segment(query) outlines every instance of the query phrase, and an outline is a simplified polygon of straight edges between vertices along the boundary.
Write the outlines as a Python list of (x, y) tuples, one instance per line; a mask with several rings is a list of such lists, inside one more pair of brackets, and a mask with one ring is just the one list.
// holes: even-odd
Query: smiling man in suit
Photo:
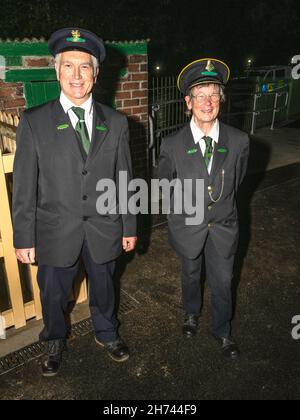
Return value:
[(99, 180), (110, 179), (118, 185), (119, 171), (127, 172), (128, 182), (132, 179), (132, 169), (129, 145), (129, 136), (127, 119), (116, 111), (93, 100), (91, 92), (99, 74), (99, 64), (104, 61), (106, 53), (103, 41), (90, 31), (66, 28), (56, 32), (50, 37), (49, 50), (55, 58), (55, 66), (62, 93), (59, 99), (26, 111), (22, 115), (17, 135), (17, 148), (14, 166), (13, 216), (14, 226), (14, 244), (18, 260), (26, 265), (38, 261), (38, 282), (40, 287), (44, 324), (40, 338), (48, 344), (48, 358), (42, 365), (43, 376), (55, 376), (60, 368), (67, 333), (65, 314), (69, 297), (82, 257), (89, 279), (89, 292), (91, 313), (97, 344), (105, 348), (112, 359), (118, 362), (126, 361), (129, 356), (129, 349), (118, 334), (118, 323), (115, 312), (115, 296), (113, 280), (116, 261), (124, 249), (127, 253), (135, 249), (136, 241), (136, 217), (129, 214), (119, 215), (118, 203), (106, 214), (99, 214), (95, 208), (99, 194), (96, 189)]
[[(224, 87), (230, 77), (230, 70), (226, 64), (216, 59), (200, 59), (186, 66), (180, 74), (178, 80), (178, 87), (185, 97), (186, 104), (192, 120), (181, 130), (163, 141), (159, 166), (159, 178), (168, 180), (179, 179), (182, 186), (185, 180), (203, 179), (205, 187), (204, 196), (204, 219), (202, 223), (187, 227), (185, 214), (180, 215), (171, 210), (169, 218), (169, 233), (171, 243), (182, 259), (182, 293), (185, 316), (183, 328), (183, 335), (189, 338), (196, 336), (202, 301), (200, 279), (203, 260), (205, 260), (206, 277), (212, 293), (212, 333), (221, 345), (223, 355), (235, 360), (239, 355), (239, 349), (231, 336), (232, 298), (231, 290), (234, 260), (238, 242), (238, 220), (236, 204), (236, 194), (246, 172), (249, 150), (249, 139), (247, 134), (221, 123), (218, 118), (221, 103), (225, 100)], [(195, 193), (192, 201), (196, 201)]]

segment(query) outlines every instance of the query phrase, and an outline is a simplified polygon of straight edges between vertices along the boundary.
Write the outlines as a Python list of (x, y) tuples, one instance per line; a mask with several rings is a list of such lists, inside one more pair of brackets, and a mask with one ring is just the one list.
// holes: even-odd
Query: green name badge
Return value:
[(228, 150), (224, 148), (220, 148), (216, 150), (220, 153), (227, 153), (228, 151)]
[(198, 152), (198, 149), (190, 149), (192, 150), (188, 150), (187, 153), (188, 154), (190, 155), (195, 154)]
[(58, 126), (57, 129), (59, 130), (63, 130), (69, 128), (69, 124), (62, 124)]
[(100, 131), (101, 132), (107, 132), (108, 131), (107, 127), (100, 125), (102, 126), (96, 126), (96, 130)]

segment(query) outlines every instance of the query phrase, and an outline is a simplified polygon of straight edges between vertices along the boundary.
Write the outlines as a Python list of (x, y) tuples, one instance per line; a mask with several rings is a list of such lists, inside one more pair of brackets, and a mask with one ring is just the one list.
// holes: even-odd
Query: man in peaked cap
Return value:
[[(191, 121), (177, 133), (165, 139), (162, 144), (159, 168), (159, 178), (171, 180), (178, 179), (183, 185), (185, 180), (191, 179), (195, 182), (200, 179), (204, 180), (204, 218), (201, 224), (186, 225), (186, 214), (177, 215), (171, 205), (171, 213), (169, 217), (169, 230), (170, 242), (182, 259), (182, 297), (185, 314), (183, 329), (184, 336), (190, 338), (196, 335), (202, 303), (201, 287), (200, 280), (203, 260), (206, 267), (206, 277), (212, 293), (212, 334), (219, 342), (224, 355), (235, 360), (239, 355), (239, 350), (231, 335), (232, 301), (231, 287), (232, 283), (234, 259), (238, 243), (238, 220), (236, 204), (236, 193), (246, 173), (249, 150), (249, 139), (247, 134), (221, 123), (218, 118), (221, 104), (225, 100), (224, 89), (230, 75), (229, 67), (220, 60), (206, 58), (195, 61), (184, 68), (178, 78), (178, 87), (184, 96), (188, 111), (191, 116)], [(193, 188), (192, 201), (196, 202), (195, 188)]]
[[(40, 338), (48, 344), (48, 357), (42, 366), (43, 376), (55, 376), (60, 367), (67, 334), (65, 314), (71, 290), (82, 258), (89, 278), (89, 293), (91, 313), (97, 344), (106, 349), (110, 357), (117, 362), (125, 362), (129, 356), (129, 349), (118, 334), (118, 323), (115, 312), (115, 300), (113, 276), (117, 259), (123, 251), (132, 251), (136, 244), (136, 217), (129, 214), (119, 215), (118, 199), (119, 195), (118, 186), (119, 172), (126, 171), (129, 183), (132, 178), (132, 169), (129, 145), (129, 136), (127, 119), (116, 111), (93, 100), (91, 92), (99, 74), (99, 64), (103, 62), (106, 56), (104, 43), (98, 36), (84, 29), (69, 28), (56, 31), (49, 40), (49, 50), (55, 58), (55, 66), (61, 89), (60, 98), (24, 112), (17, 133), (17, 148), (14, 167), (13, 219), (14, 223), (14, 243), (17, 257), (21, 263), (28, 264), (38, 262), (38, 282), (40, 287), (44, 326)], [(97, 183), (103, 179), (114, 180), (117, 193), (108, 212), (104, 213), (97, 208)]]

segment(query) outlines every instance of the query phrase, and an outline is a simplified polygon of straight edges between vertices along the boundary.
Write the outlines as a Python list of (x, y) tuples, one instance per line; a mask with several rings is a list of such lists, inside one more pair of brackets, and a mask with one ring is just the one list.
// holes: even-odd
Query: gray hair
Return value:
[[(92, 64), (93, 62), (94, 77), (98, 76), (97, 75), (97, 72), (99, 68), (99, 62), (97, 58), (92, 55), (91, 54)], [(55, 68), (57, 72), (60, 65), (61, 57), (61, 53), (60, 53), (55, 56)]]

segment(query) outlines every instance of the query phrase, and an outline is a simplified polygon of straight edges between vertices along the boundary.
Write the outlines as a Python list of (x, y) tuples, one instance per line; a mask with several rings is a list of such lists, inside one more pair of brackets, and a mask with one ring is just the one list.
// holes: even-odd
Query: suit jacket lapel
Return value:
[(217, 175), (227, 157), (229, 152), (228, 145), (228, 138), (226, 130), (226, 128), (221, 122), (220, 124), (220, 128), (219, 141), (215, 148), (212, 167), (210, 177), (211, 182)]
[(53, 109), (52, 116), (54, 127), (54, 131), (56, 136), (56, 140), (69, 152), (73, 153), (75, 157), (82, 161), (83, 159), (80, 149), (78, 145), (78, 141), (76, 133), (73, 127), (69, 116), (65, 113), (63, 108), (58, 98), (58, 100), (53, 103)]
[[(184, 153), (189, 156), (188, 159), (188, 163), (194, 167), (198, 179), (203, 179), (208, 178), (208, 173), (199, 143), (195, 144), (194, 138), (191, 129), (190, 124), (187, 124), (183, 131), (184, 139)], [(196, 150), (197, 148), (197, 152), (195, 152)]]
[(93, 128), (91, 144), (91, 149), (87, 159), (86, 166), (90, 164), (96, 156), (104, 142), (108, 133), (109, 133), (109, 128), (106, 123), (106, 120), (101, 107), (99, 103), (94, 103), (94, 107)]

